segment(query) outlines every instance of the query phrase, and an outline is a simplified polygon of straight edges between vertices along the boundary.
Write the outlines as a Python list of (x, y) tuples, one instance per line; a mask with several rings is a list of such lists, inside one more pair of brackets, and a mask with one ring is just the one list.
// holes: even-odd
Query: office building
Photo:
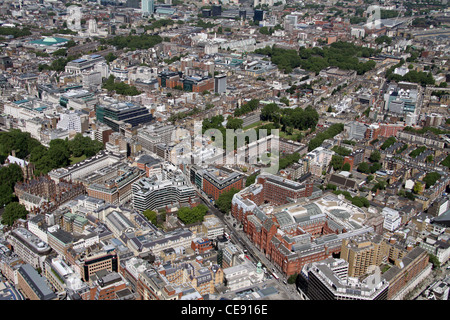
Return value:
[(385, 107), (386, 110), (395, 114), (401, 114), (414, 113), (417, 105), (420, 100), (419, 97), (419, 92), (416, 85), (412, 86), (407, 83), (400, 82), (397, 84), (391, 84), (384, 95)]
[(234, 188), (234, 189), (241, 190), (244, 186), (244, 175), (234, 171), (221, 167), (223, 168), (210, 168), (203, 171), (203, 190), (207, 195), (211, 197), (215, 200), (217, 200), (221, 194), (230, 190)]
[(141, 6), (142, 14), (147, 16), (151, 16), (155, 11), (155, 9), (154, 0), (142, 0), (141, 2)]
[(94, 64), (106, 62), (103, 56), (97, 54), (94, 54), (90, 55), (86, 55), (78, 59), (73, 60), (68, 62), (65, 67), (65, 72), (71, 74), (77, 75), (81, 75), (84, 72), (93, 71), (95, 66), (96, 65)]
[(254, 14), (253, 19), (256, 23), (256, 21), (260, 22), (263, 21), (264, 17), (264, 11), (259, 9), (255, 9), (257, 10), (254, 10)]
[(57, 258), (48, 259), (45, 263), (45, 277), (48, 281), (52, 287), (55, 292), (60, 293), (71, 290), (76, 289), (88, 289), (87, 284), (83, 283), (80, 277), (76, 273), (71, 266), (66, 263), (63, 259), (56, 257)]
[(88, 282), (93, 281), (92, 276), (99, 271), (106, 270), (112, 272), (118, 272), (119, 261), (119, 257), (115, 251), (95, 251), (87, 255), (80, 258), (77, 262), (78, 265), (81, 269), (81, 276), (84, 281)]
[(450, 203), (449, 199), (445, 197), (441, 197), (441, 198), (436, 199), (428, 209), (428, 212), (426, 213), (433, 215), (434, 217), (438, 217), (449, 209), (449, 205)]
[(130, 167), (122, 163), (118, 163), (114, 165), (100, 169), (93, 174), (86, 177), (83, 181), (85, 181), (87, 185), (86, 189), (88, 196), (113, 204), (123, 204), (130, 200), (132, 195), (132, 184), (145, 175), (145, 171), (135, 167)]
[(11, 57), (7, 56), (4, 56), (0, 57), (0, 69), (2, 70), (6, 70), (10, 68), (13, 68), (13, 63)]
[(86, 217), (81, 214), (74, 214), (70, 212), (68, 212), (63, 215), (62, 221), (62, 229), (68, 232), (80, 234), (84, 232), (88, 225), (88, 221)]
[(63, 113), (60, 115), (60, 119), (57, 124), (57, 128), (65, 130), (74, 131), (78, 133), (81, 133), (85, 131), (89, 128), (89, 115), (85, 113), (75, 111), (77, 112)]
[(126, 3), (126, 7), (131, 8), (140, 9), (141, 7), (141, 0), (127, 0)]
[(17, 275), (18, 286), (24, 294), (29, 300), (56, 300), (57, 296), (49, 287), (44, 279), (32, 266), (28, 264), (21, 265), (18, 270)]
[(195, 189), (188, 184), (180, 171), (171, 172), (166, 169), (160, 179), (155, 175), (143, 178), (139, 180), (132, 185), (132, 203), (135, 210), (142, 212), (148, 209), (153, 210), (159, 208), (164, 208), (167, 206), (179, 205), (177, 206), (194, 204), (198, 202)]
[(24, 228), (20, 227), (13, 230), (7, 239), (10, 244), (14, 247), (14, 251), (23, 261), (29, 265), (34, 268), (39, 268), (43, 269), (43, 263), (48, 255), (51, 253), (51, 247), (34, 234)]
[(313, 184), (308, 182), (306, 183), (301, 183), (297, 182), (274, 175), (265, 173), (263, 173), (257, 176), (257, 183), (262, 185), (263, 191), (263, 200), (276, 205), (280, 205), (303, 198), (311, 197), (313, 190)]
[(58, 183), (64, 180), (69, 181), (73, 181), (106, 166), (108, 166), (122, 160), (123, 157), (119, 154), (112, 152), (102, 150), (94, 156), (86, 159), (82, 161), (65, 168), (60, 168), (51, 170), (48, 175), (52, 180)]
[(444, 117), (440, 114), (432, 113), (426, 115), (425, 126), (428, 127), (436, 127), (440, 126), (443, 122), (444, 121)]
[(109, 230), (113, 233), (115, 237), (120, 238), (124, 232), (131, 232), (135, 230), (135, 227), (133, 223), (128, 219), (124, 213), (119, 210), (113, 210), (113, 211), (106, 215), (104, 221)]
[(256, 284), (262, 282), (264, 277), (264, 273), (261, 267), (261, 262), (256, 266), (248, 261), (246, 261), (231, 267), (226, 268), (225, 267), (223, 271), (224, 275), (224, 282), (227, 287), (229, 291), (234, 291), (248, 287)]
[[(242, 223), (244, 231), (255, 246), (267, 256), (282, 273), (288, 276), (299, 272), (305, 264), (316, 261), (320, 261), (340, 252), (343, 239), (351, 239), (373, 231), (372, 227), (363, 226), (352, 218), (359, 210), (355, 207), (347, 205), (345, 200), (339, 200), (335, 195), (327, 194), (311, 202), (303, 197), (293, 201), (285, 198), (281, 205), (267, 200), (263, 185), (256, 183), (244, 189), (233, 196), (231, 213)], [(277, 193), (274, 189), (271, 193)]]
[(214, 92), (217, 93), (224, 93), (226, 92), (227, 80), (227, 76), (225, 75), (218, 75), (214, 77)]
[(205, 91), (213, 91), (215, 82), (213, 78), (207, 75), (197, 74), (192, 74), (188, 75), (181, 72), (176, 72), (164, 70), (158, 74), (158, 83), (160, 87), (174, 88), (178, 87), (185, 91), (192, 92), (196, 92), (201, 93)]
[(247, 11), (245, 10), (239, 10), (239, 18), (245, 20), (246, 20), (247, 16)]
[(72, 234), (68, 232), (58, 228), (59, 229), (53, 229), (48, 231), (48, 236), (49, 246), (61, 256), (65, 256), (67, 251), (73, 244), (75, 239), (73, 235)]
[(364, 236), (343, 240), (341, 250), (340, 258), (348, 262), (348, 276), (353, 277), (359, 277), (367, 273), (368, 269), (371, 265), (380, 266), (387, 254), (386, 251), (386, 247), (384, 244), (382, 236), (378, 235), (371, 236), (369, 235), (362, 235)]
[(211, 11), (212, 16), (221, 16), (222, 10), (222, 6), (218, 5), (213, 5)]
[(165, 281), (160, 273), (150, 269), (143, 272), (139, 274), (137, 285), (137, 290), (138, 296), (137, 300), (178, 300), (182, 294), (176, 292), (173, 287), (173, 285), (169, 284)]
[(175, 130), (175, 126), (171, 125), (155, 125), (151, 124), (146, 126), (138, 131), (137, 138), (138, 141), (141, 145), (144, 150), (156, 153), (156, 146), (161, 143), (165, 144), (169, 144), (173, 141), (172, 137)]
[(347, 122), (344, 126), (344, 130), (349, 140), (355, 139), (356, 140), (361, 140), (365, 138), (365, 134), (367, 130), (368, 126), (367, 124), (357, 121), (350, 121), (352, 122)]
[(300, 275), (301, 290), (307, 295), (310, 300), (387, 300), (389, 284), (386, 280), (381, 278), (381, 273), (378, 267), (374, 268), (373, 273), (362, 279), (349, 277), (346, 271), (348, 264), (345, 260), (341, 259), (328, 258), (322, 261), (309, 264), (304, 267)]
[(408, 291), (414, 289), (414, 286), (409, 288), (409, 290), (404, 290), (413, 282), (419, 284), (419, 282), (428, 276), (431, 271), (431, 265), (429, 262), (429, 255), (427, 251), (420, 247), (415, 247), (399, 262), (384, 273), (383, 272), (382, 278), (389, 282), (388, 300), (401, 300)]
[(107, 125), (113, 129), (114, 131), (118, 132), (121, 125), (125, 124), (129, 124), (134, 127), (140, 124), (145, 124), (151, 122), (153, 118), (151, 113), (146, 107), (133, 104), (134, 103), (125, 103), (120, 102), (116, 103), (112, 103), (108, 105), (101, 104), (96, 106), (95, 110), (96, 112), (96, 117), (98, 121)]
[(135, 298), (128, 285), (119, 273), (105, 269), (95, 272), (91, 277), (92, 286), (90, 289), (90, 300), (134, 300)]
[(202, 231), (206, 238), (211, 239), (215, 239), (220, 236), (224, 234), (224, 224), (214, 215), (205, 215), (202, 224)]
[(384, 221), (383, 228), (389, 231), (394, 231), (400, 227), (401, 223), (401, 217), (398, 211), (394, 209), (388, 207), (384, 207), (381, 213), (384, 217)]

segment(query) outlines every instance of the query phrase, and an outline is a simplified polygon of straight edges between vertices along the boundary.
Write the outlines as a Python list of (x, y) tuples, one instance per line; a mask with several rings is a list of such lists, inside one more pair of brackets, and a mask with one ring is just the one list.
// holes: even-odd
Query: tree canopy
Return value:
[(77, 157), (84, 155), (90, 158), (104, 148), (101, 142), (85, 137), (81, 134), (77, 134), (73, 140), (67, 140), (57, 139), (51, 140), (48, 149), (37, 140), (31, 137), (29, 133), (15, 129), (9, 131), (0, 133), (0, 156), (7, 157), (14, 149), (18, 158), (24, 159), (29, 156), (29, 161), (35, 165), (35, 175), (47, 174), (50, 170), (70, 165), (70, 157)]
[(329, 165), (333, 167), (334, 170), (338, 170), (342, 169), (343, 165), (343, 157), (335, 154), (336, 155), (333, 155)]
[(440, 178), (441, 176), (439, 173), (435, 172), (428, 172), (423, 179), (424, 180), (422, 181), (426, 183), (426, 187), (427, 189), (434, 185)]
[(296, 152), (296, 153), (289, 154), (284, 156), (279, 159), (279, 168), (280, 170), (284, 169), (290, 165), (297, 162), (300, 158), (300, 154)]
[(390, 136), (392, 137), (387, 138), (385, 142), (382, 144), (380, 148), (383, 150), (387, 149), (388, 148), (392, 145), (397, 141), (395, 137), (394, 136)]
[(152, 35), (145, 33), (140, 35), (119, 35), (109, 39), (102, 39), (100, 40), (102, 44), (108, 44), (116, 47), (119, 49), (123, 49), (127, 48), (133, 51), (138, 49), (143, 50), (148, 49), (162, 42), (164, 40), (158, 35)]
[(237, 130), (238, 129), (242, 129), (243, 121), (242, 119), (230, 117), (227, 120), (226, 128), (229, 129)]
[(337, 41), (328, 46), (321, 48), (317, 47), (311, 48), (300, 48), (299, 52), (292, 49), (282, 49), (275, 46), (258, 49), (254, 53), (268, 55), (271, 59), (272, 63), (276, 64), (278, 68), (282, 70), (286, 73), (290, 73), (295, 67), (300, 67), (306, 70), (315, 72), (317, 74), (322, 70), (332, 66), (345, 70), (354, 70), (361, 75), (373, 69), (376, 65), (375, 61), (370, 60), (363, 62), (358, 59), (359, 57), (368, 58), (374, 54), (376, 50), (369, 48), (355, 45), (349, 42)]
[(216, 204), (220, 211), (224, 213), (228, 213), (231, 209), (231, 204), (233, 196), (238, 192), (239, 192), (239, 190), (235, 188), (233, 188), (228, 191), (221, 193), (216, 202)]
[(157, 213), (155, 211), (147, 209), (148, 210), (143, 211), (143, 213), (142, 213), (152, 224), (156, 226), (157, 222)]
[(16, 28), (7, 27), (2, 27), (4, 26), (0, 27), (0, 35), (11, 35), (15, 38), (19, 38), (21, 37), (28, 36), (32, 35), (32, 34), (29, 28), (21, 28), (15, 27)]
[(141, 94), (141, 92), (134, 86), (128, 84), (124, 82), (117, 82), (116, 83), (114, 75), (110, 75), (108, 79), (104, 82), (102, 87), (108, 90), (109, 91), (114, 91), (118, 94), (124, 95), (127, 96), (135, 96)]
[(235, 109), (234, 112), (234, 116), (237, 117), (244, 115), (252, 111), (256, 110), (259, 106), (259, 100), (257, 99), (253, 99), (248, 102), (244, 104), (240, 107)]
[(25, 207), (17, 202), (11, 202), (5, 206), (5, 209), (2, 215), (2, 224), (9, 225), (7, 226), (12, 226), (16, 220), (21, 219), (25, 219), (27, 216), (28, 212)]
[(256, 176), (257, 178), (258, 173), (254, 173), (249, 176), (248, 176), (246, 180), (245, 187), (247, 187), (254, 183), (256, 180)]
[(205, 205), (201, 204), (197, 206), (192, 208), (187, 207), (183, 207), (179, 209), (177, 214), (179, 219), (186, 225), (198, 222), (201, 222), (208, 211), (208, 209)]
[(371, 162), (379, 162), (381, 158), (381, 153), (379, 151), (375, 150), (373, 151), (372, 152), (370, 156), (369, 159)]
[(15, 200), (14, 189), (15, 183), (23, 180), (23, 175), (22, 170), (19, 165), (15, 164), (10, 164), (1, 168), (0, 169), (0, 181), (2, 181), (0, 188), (0, 208), (10, 203)]
[(284, 128), (289, 127), (301, 130), (305, 130), (311, 128), (315, 128), (318, 122), (319, 118), (319, 114), (313, 107), (309, 106), (304, 109), (300, 107), (296, 107), (295, 109), (282, 109), (274, 103), (271, 103), (264, 106), (261, 110), (261, 121), (270, 121), (276, 124), (281, 124)]
[(314, 149), (318, 147), (322, 144), (324, 140), (333, 138), (335, 136), (340, 133), (344, 130), (344, 124), (342, 123), (335, 123), (337, 124), (333, 124), (328, 128), (324, 131), (319, 133), (312, 139), (310, 141), (308, 145), (308, 151), (314, 150)]

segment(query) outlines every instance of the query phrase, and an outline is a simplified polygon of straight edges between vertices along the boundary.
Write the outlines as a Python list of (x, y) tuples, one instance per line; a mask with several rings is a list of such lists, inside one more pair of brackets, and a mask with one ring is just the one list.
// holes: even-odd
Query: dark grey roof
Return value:
[(26, 281), (27, 283), (41, 300), (51, 300), (56, 298), (55, 294), (48, 286), (44, 280), (44, 278), (38, 274), (38, 273), (32, 266), (28, 264), (24, 264), (17, 270)]
[(50, 232), (49, 233), (60, 241), (66, 244), (72, 243), (74, 241), (74, 237), (70, 233), (65, 231), (61, 229), (57, 229), (56, 231)]

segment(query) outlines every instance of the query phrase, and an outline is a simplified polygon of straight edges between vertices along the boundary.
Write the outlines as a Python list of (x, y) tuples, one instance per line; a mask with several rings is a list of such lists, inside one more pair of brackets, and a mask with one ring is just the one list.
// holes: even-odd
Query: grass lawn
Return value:
[(263, 125), (263, 121), (260, 120), (260, 121), (254, 123), (245, 127), (243, 127), (243, 131), (256, 127), (261, 126), (259, 125)]
[(296, 140), (299, 133), (302, 133), (302, 136), (304, 136), (303, 132), (297, 129), (294, 129), (292, 135), (288, 135), (280, 130), (279, 132), (279, 136), (282, 138), (284, 138), (290, 140)]
[(76, 163), (80, 162), (86, 159), (87, 158), (86, 155), (83, 155), (79, 157), (70, 157), (70, 164), (72, 165)]

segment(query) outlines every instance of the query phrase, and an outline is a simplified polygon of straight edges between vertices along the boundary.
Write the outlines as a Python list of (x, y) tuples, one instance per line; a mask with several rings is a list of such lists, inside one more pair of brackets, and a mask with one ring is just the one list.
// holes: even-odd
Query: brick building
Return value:
[(44, 279), (30, 264), (25, 264), (20, 266), (18, 270), (17, 275), (18, 286), (24, 294), (29, 300), (56, 300), (57, 296), (49, 287)]
[(342, 240), (357, 237), (369, 232), (373, 232), (373, 228), (361, 225), (357, 227), (358, 223), (345, 223), (342, 219), (351, 219), (352, 214), (358, 214), (356, 207), (349, 206), (333, 195), (328, 194), (313, 202), (299, 200), (290, 203), (285, 199), (283, 204), (272, 203), (270, 200), (273, 196), (266, 200), (265, 185), (255, 184), (234, 195), (232, 202), (232, 214), (242, 222), (244, 231), (249, 239), (253, 242), (255, 246), (287, 276), (300, 272), (305, 264), (325, 259), (340, 253)]
[(413, 280), (428, 267), (429, 263), (429, 256), (427, 252), (423, 249), (419, 247), (416, 247), (408, 253), (397, 265), (393, 267), (388, 270), (382, 275), (383, 279), (386, 279), (389, 283), (388, 300), (392, 300), (407, 286), (409, 282)]
[(191, 248), (191, 249), (200, 254), (208, 251), (213, 249), (213, 245), (212, 241), (208, 239), (199, 238), (192, 241)]
[(205, 170), (203, 174), (203, 190), (206, 194), (210, 196), (215, 200), (217, 200), (221, 194), (230, 190), (233, 188), (239, 190), (241, 190), (244, 186), (244, 175), (227, 169), (222, 167), (223, 168), (213, 168)]
[(43, 214), (51, 212), (57, 209), (60, 205), (81, 195), (86, 193), (86, 189), (81, 183), (77, 182), (61, 181), (57, 183), (48, 176), (40, 176), (40, 177), (22, 182), (17, 182), (14, 187), (14, 191), (19, 199), (19, 203), (26, 202), (30, 195), (46, 198), (50, 200), (44, 202), (42, 206), (37, 206), (29, 207), (30, 213), (38, 214), (41, 213)]
[(133, 300), (136, 298), (119, 273), (115, 272), (111, 272), (106, 270), (102, 270), (92, 275), (93, 284), (90, 289), (90, 295), (89, 300)]

